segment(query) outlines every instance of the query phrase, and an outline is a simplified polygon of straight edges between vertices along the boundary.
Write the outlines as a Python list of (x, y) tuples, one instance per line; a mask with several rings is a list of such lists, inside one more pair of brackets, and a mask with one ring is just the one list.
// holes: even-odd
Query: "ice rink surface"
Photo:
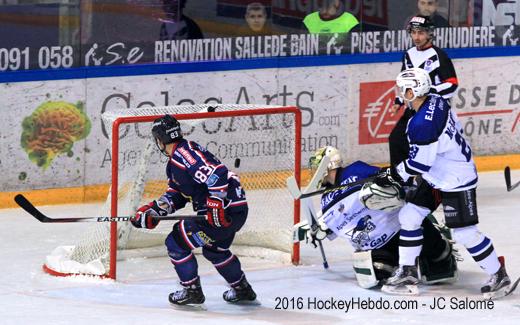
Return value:
[[(376, 290), (364, 290), (357, 285), (350, 261), (351, 249), (340, 239), (333, 242), (324, 241), (324, 246), (329, 259), (330, 269), (324, 271), (318, 250), (304, 244), (302, 248), (302, 265), (296, 267), (253, 258), (241, 258), (242, 265), (259, 298), (260, 305), (238, 306), (225, 303), (220, 296), (227, 288), (225, 282), (202, 256), (198, 256), (201, 279), (206, 297), (205, 310), (174, 309), (167, 301), (168, 294), (178, 287), (177, 278), (167, 257), (145, 258), (138, 257), (118, 263), (118, 282), (82, 277), (58, 278), (47, 275), (41, 269), (44, 259), (56, 246), (70, 244), (86, 229), (87, 223), (61, 224), (41, 224), (20, 209), (0, 209), (0, 230), (2, 238), (0, 296), (0, 324), (246, 324), (377, 324), (381, 323), (434, 324), (520, 324), (520, 289), (511, 296), (495, 301), (493, 305), (481, 303), (480, 286), (488, 279), (465, 250), (458, 246), (465, 260), (459, 263), (459, 281), (452, 285), (420, 286), (421, 295), (417, 297), (399, 297), (386, 295)], [(515, 279), (520, 276), (520, 188), (508, 193), (505, 188), (502, 172), (481, 173), (477, 197), (480, 219), (480, 229), (493, 240), (497, 252), (506, 257), (506, 266), (510, 276)], [(97, 204), (40, 207), (44, 212), (54, 217), (95, 216), (99, 208)], [(343, 300), (355, 304), (348, 310), (338, 302)], [(513, 182), (520, 180), (520, 171), (512, 171)], [(476, 309), (461, 309), (467, 300)], [(429, 306), (437, 301), (439, 308), (432, 310)], [(358, 303), (373, 304), (365, 309)]]

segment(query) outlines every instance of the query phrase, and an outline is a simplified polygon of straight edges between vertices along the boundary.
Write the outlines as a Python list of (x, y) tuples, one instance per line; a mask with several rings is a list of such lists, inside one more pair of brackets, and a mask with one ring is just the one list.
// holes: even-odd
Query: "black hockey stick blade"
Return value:
[(520, 282), (520, 278), (518, 278), (510, 287), (508, 291), (506, 292), (505, 296), (507, 296), (513, 293), (519, 284)]
[[(91, 217), (67, 218), (51, 218), (45, 215), (32, 204), (26, 197), (21, 194), (17, 194), (14, 199), (17, 204), (28, 213), (38, 220), (43, 223), (60, 223), (83, 222), (126, 222), (131, 220), (132, 216), (123, 216), (111, 217), (107, 216)], [(199, 215), (170, 215), (166, 216), (158, 216), (153, 218), (160, 220), (179, 220), (194, 219), (201, 220), (205, 219), (205, 216)]]
[(510, 191), (511, 185), (511, 180), (510, 167), (508, 166), (506, 166), (504, 170), (504, 174), (506, 185), (507, 191)]
[(506, 166), (504, 170), (504, 174), (506, 185), (507, 191), (509, 192), (513, 190), (520, 185), (520, 181), (512, 185), (511, 182), (511, 176), (510, 167), (508, 166)]

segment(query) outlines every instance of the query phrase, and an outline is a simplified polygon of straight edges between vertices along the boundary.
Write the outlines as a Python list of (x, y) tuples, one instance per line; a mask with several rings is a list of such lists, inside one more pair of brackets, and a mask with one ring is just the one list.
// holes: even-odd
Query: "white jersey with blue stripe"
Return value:
[(397, 172), (405, 181), (409, 178), (419, 174), (435, 188), (447, 192), (457, 192), (477, 187), (478, 178), (470, 147), (463, 137), (463, 130), (455, 112), (451, 108), (448, 102), (438, 95), (429, 95), (416, 113), (409, 121), (406, 131), (410, 145), (409, 157), (396, 167)]
[[(376, 210), (371, 210), (365, 207), (359, 200), (358, 196), (361, 185), (346, 189), (334, 191), (322, 196), (322, 205), (323, 219), (326, 225), (338, 236), (346, 238), (354, 248), (356, 250), (370, 250), (379, 248), (385, 245), (393, 236), (397, 234), (400, 228), (398, 217), (398, 210), (393, 212), (387, 212)], [(343, 185), (372, 176), (378, 173), (379, 168), (372, 166), (360, 161), (343, 168), (338, 169), (336, 181), (334, 186)]]

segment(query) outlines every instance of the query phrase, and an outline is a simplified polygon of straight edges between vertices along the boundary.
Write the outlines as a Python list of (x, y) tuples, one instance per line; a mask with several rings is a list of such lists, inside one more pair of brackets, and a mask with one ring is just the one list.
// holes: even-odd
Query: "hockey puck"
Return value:
[(207, 109), (208, 112), (215, 112), (216, 111), (216, 107), (214, 106), (209, 106)]
[(239, 168), (240, 166), (240, 159), (238, 158), (236, 158), (234, 162), (234, 166), (235, 168)]

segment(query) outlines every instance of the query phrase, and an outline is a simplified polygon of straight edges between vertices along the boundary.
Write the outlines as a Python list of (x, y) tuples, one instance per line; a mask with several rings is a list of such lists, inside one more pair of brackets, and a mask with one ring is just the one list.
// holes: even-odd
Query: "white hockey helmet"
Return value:
[(325, 156), (329, 157), (330, 161), (327, 167), (327, 171), (333, 170), (341, 167), (343, 163), (340, 151), (336, 148), (331, 146), (327, 146), (320, 148), (310, 157), (309, 162), (309, 166), (312, 170), (317, 168)]
[[(412, 69), (407, 69), (398, 74), (396, 81), (397, 86), (402, 97), (404, 99), (411, 101), (418, 97), (424, 96), (428, 94), (430, 90), (431, 86), (431, 80), (428, 72), (423, 69), (419, 68), (410, 68)], [(414, 95), (412, 99), (407, 99), (405, 95), (407, 90), (407, 89), (411, 89)]]

